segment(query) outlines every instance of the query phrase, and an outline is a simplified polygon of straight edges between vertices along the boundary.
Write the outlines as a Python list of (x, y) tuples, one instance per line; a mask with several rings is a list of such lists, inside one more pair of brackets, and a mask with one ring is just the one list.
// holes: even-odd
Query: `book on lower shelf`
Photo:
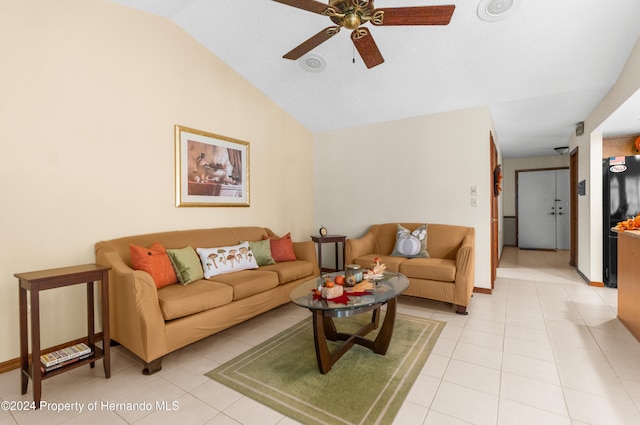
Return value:
[(44, 373), (52, 371), (63, 367), (90, 357), (94, 354), (91, 352), (84, 355), (77, 357), (71, 359), (64, 362), (55, 364), (51, 366), (47, 366), (41, 365), (41, 371)]
[(41, 355), (40, 358), (42, 366), (45, 370), (50, 370), (56, 366), (61, 367), (71, 361), (75, 361), (92, 355), (93, 353), (90, 347), (82, 342), (53, 352)]

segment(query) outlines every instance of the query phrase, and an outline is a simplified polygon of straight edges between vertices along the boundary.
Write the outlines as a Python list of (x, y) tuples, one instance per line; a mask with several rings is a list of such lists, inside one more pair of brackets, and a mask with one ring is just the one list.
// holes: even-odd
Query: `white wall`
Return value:
[(570, 140), (570, 148), (579, 147), (578, 164), (578, 181), (586, 180), (587, 194), (579, 198), (578, 213), (579, 217), (578, 226), (579, 237), (578, 242), (578, 268), (591, 282), (602, 282), (602, 177), (601, 173), (602, 143), (602, 135), (598, 128), (609, 116), (640, 88), (640, 39), (638, 39), (615, 85), (600, 103), (585, 120), (585, 132), (581, 137), (572, 136)]
[[(94, 262), (94, 244), (100, 240), (129, 235), (177, 229), (246, 225), (266, 226), (280, 234), (290, 231), (295, 240), (306, 240), (314, 230), (313, 135), (169, 20), (100, 0), (1, 0), (0, 29), (0, 140), (4, 160), (0, 172), (2, 191), (0, 236), (0, 363), (19, 355), (18, 333), (17, 282), (14, 273)], [(250, 142), (250, 208), (175, 208), (174, 203), (174, 124), (224, 135)], [(82, 337), (86, 329), (85, 296), (80, 287), (45, 291), (42, 296), (42, 346), (47, 347)]]
[[(488, 107), (480, 107), (324, 133), (316, 136), (316, 187), (316, 227), (323, 223), (330, 233), (347, 235), (350, 239), (360, 237), (371, 224), (389, 222), (418, 222), (466, 225), (476, 227), (476, 287), (490, 288), (490, 204), (492, 185), (491, 179), (489, 134), (493, 127)], [(476, 185), (479, 191), (478, 207), (471, 208), (470, 187)]]

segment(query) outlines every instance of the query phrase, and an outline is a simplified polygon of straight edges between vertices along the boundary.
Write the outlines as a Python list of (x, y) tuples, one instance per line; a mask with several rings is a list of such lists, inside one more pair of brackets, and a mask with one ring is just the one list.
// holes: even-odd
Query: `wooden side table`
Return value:
[[(324, 271), (335, 271), (344, 270), (345, 246), (346, 240), (346, 236), (342, 235), (328, 235), (324, 236), (311, 236), (311, 238), (314, 242), (318, 244), (318, 264), (321, 272)], [(322, 243), (335, 243), (335, 260), (336, 268), (332, 269), (322, 268)], [(342, 242), (342, 254), (343, 264), (339, 264), (338, 249), (338, 244)]]
[[(26, 395), (29, 377), (33, 380), (33, 396), (36, 409), (40, 407), (42, 380), (88, 363), (94, 368), (96, 360), (103, 359), (104, 370), (106, 379), (110, 377), (110, 349), (109, 316), (108, 275), (110, 268), (92, 264), (82, 265), (46, 270), (14, 274), (19, 280), (19, 309), (20, 343), (21, 393)], [(41, 348), (40, 343), (40, 328), (39, 291), (67, 286), (86, 282), (88, 327), (87, 345), (92, 349), (93, 355), (85, 359), (80, 360), (51, 371), (43, 372), (40, 365)], [(103, 326), (103, 339), (102, 349), (96, 346), (96, 336), (94, 324), (94, 281), (101, 280), (101, 306)], [(30, 291), (31, 314), (30, 312), (32, 361), (29, 366), (27, 291)]]

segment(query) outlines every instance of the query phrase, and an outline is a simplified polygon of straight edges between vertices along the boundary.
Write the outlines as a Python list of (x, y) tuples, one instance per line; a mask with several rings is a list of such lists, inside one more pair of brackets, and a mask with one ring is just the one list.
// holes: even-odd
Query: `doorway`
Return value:
[[(491, 289), (494, 289), (497, 273), (497, 269), (499, 261), (499, 240), (499, 225), (498, 194), (493, 190), (491, 190), (491, 272)], [(496, 148), (492, 133), (490, 131), (490, 160), (491, 180), (495, 186), (494, 180), (496, 177), (494, 171), (498, 165), (497, 148)]]
[(518, 171), (516, 175), (517, 189), (517, 239), (519, 248), (526, 249), (569, 250), (571, 241), (570, 236), (570, 221), (571, 213), (569, 168), (560, 169), (532, 170)]
[(578, 187), (578, 146), (570, 153), (570, 194), (571, 198), (570, 213), (570, 220), (571, 226), (570, 235), (571, 239), (570, 258), (569, 264), (572, 266), (577, 267), (578, 261)]

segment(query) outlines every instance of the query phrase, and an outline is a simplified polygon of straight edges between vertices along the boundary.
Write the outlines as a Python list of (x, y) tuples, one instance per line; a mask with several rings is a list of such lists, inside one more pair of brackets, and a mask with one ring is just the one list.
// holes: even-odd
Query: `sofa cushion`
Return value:
[(277, 273), (280, 285), (282, 284), (297, 280), (312, 275), (313, 271), (313, 264), (308, 261), (297, 260), (284, 263), (275, 264), (261, 267), (261, 270), (265, 270), (272, 271)]
[(148, 248), (145, 248), (134, 244), (130, 244), (130, 256), (133, 268), (137, 270), (143, 270), (150, 274), (158, 288), (172, 284), (177, 283), (178, 279), (164, 247), (160, 244), (156, 242)]
[(401, 264), (407, 260), (406, 258), (387, 255), (375, 254), (369, 254), (353, 259), (353, 263), (360, 265), (364, 269), (371, 269), (375, 259), (379, 258), (381, 264), (385, 264), (386, 268), (385, 271), (395, 272), (399, 272)]
[(205, 280), (217, 275), (248, 269), (254, 269), (259, 267), (253, 254), (250, 249), (248, 241), (237, 245), (208, 248), (195, 248), (198, 254), (203, 268)]
[(412, 258), (403, 262), (400, 266), (399, 272), (410, 278), (426, 279), (431, 280), (449, 282), (454, 282), (456, 274), (456, 264), (454, 260), (429, 258), (428, 258)]
[(293, 245), (290, 233), (288, 233), (280, 238), (271, 237), (269, 238), (270, 242), (271, 252), (272, 256), (276, 263), (278, 262), (295, 261), (296, 259), (293, 247)]
[(233, 300), (240, 300), (256, 294), (261, 293), (278, 286), (278, 274), (271, 271), (260, 270), (247, 270), (215, 276), (211, 278), (217, 282), (223, 283), (233, 288)]
[(167, 249), (167, 253), (170, 259), (179, 281), (181, 284), (186, 285), (199, 279), (203, 279), (204, 275), (202, 265), (198, 256), (192, 246), (187, 246), (179, 249)]
[(270, 240), (266, 239), (267, 240), (253, 241), (249, 241), (249, 245), (259, 267), (271, 264), (275, 264), (275, 260), (273, 258), (271, 253)]
[(411, 231), (399, 224), (397, 225), (396, 242), (393, 251), (391, 255), (412, 258), (420, 257), (425, 258), (429, 257), (426, 247), (427, 245), (427, 227), (426, 223)]
[(188, 285), (171, 285), (158, 289), (158, 296), (161, 311), (165, 320), (171, 320), (183, 317), (223, 305), (230, 303), (233, 298), (233, 288), (227, 285), (221, 283), (204, 280), (198, 280)]

